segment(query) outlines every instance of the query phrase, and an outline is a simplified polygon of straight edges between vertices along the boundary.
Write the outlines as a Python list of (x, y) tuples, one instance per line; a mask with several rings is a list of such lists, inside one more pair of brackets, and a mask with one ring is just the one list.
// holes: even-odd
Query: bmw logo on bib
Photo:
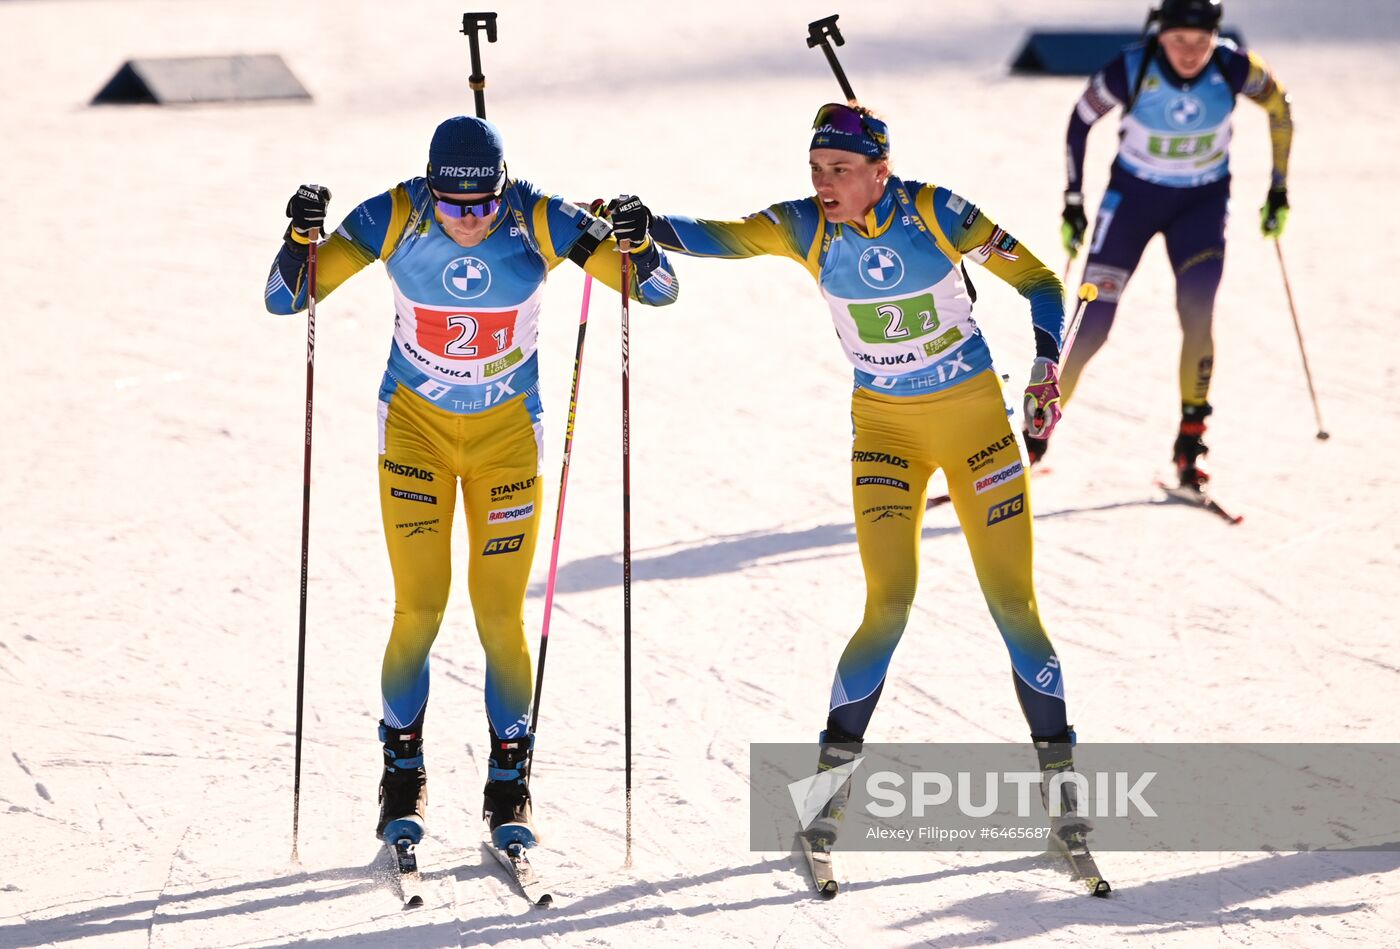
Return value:
[(904, 275), (904, 266), (898, 254), (889, 248), (877, 244), (866, 249), (859, 259), (858, 272), (864, 283), (876, 290), (890, 290), (900, 283)]
[(1167, 116), (1172, 125), (1178, 128), (1189, 130), (1200, 125), (1204, 117), (1204, 108), (1200, 100), (1193, 95), (1184, 94), (1176, 97), (1167, 106)]
[(468, 256), (456, 259), (448, 265), (443, 274), (443, 286), (453, 297), (464, 300), (474, 299), (486, 293), (491, 283), (491, 273), (486, 263), (480, 259)]

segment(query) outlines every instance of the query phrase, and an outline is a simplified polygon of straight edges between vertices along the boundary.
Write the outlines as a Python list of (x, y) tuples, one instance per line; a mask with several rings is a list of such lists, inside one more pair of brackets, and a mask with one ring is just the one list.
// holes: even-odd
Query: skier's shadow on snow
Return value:
[[(1374, 877), (1400, 869), (1400, 841), (1345, 850), (1265, 854), (1241, 864), (1182, 872), (1176, 876), (1122, 885), (1105, 901), (1074, 893), (1081, 911), (1070, 914), (1028, 912), (1025, 892), (990, 892), (951, 903), (894, 922), (892, 927), (902, 929), (942, 919), (983, 922), (988, 925), (973, 931), (939, 934), (939, 946), (968, 947), (1047, 935), (1060, 927), (1098, 926), (1117, 930), (1124, 926), (1137, 926), (1134, 935), (1166, 934), (1193, 929), (1217, 930), (1223, 925), (1245, 925), (1311, 918), (1340, 917), (1375, 907), (1361, 900), (1344, 903), (1319, 904), (1306, 897), (1304, 905), (1248, 906), (1264, 897), (1277, 898), (1286, 891), (1359, 878)], [(931, 878), (926, 876), (883, 881), (882, 886), (918, 884)], [(1100, 863), (1111, 867), (1112, 856), (1099, 855)], [(1111, 938), (1131, 938), (1116, 931)]]
[[(42, 908), (31, 910), (29, 919), (16, 925), (0, 925), (0, 946), (76, 944), (94, 936), (110, 937), (124, 932), (147, 931), (149, 942), (158, 923), (171, 924), (256, 913), (264, 910), (309, 905), (320, 899), (339, 899), (349, 895), (389, 889), (391, 879), (387, 857), (381, 854), (368, 864), (304, 873), (292, 872), (263, 879), (242, 881), (195, 890), (182, 888), (178, 893), (138, 899), (107, 905), (87, 905), (84, 909), (65, 915), (47, 916)], [(207, 899), (235, 896), (246, 893), (250, 896), (230, 905), (195, 909), (189, 907)], [(382, 944), (382, 934), (344, 939), (337, 944), (347, 949), (359, 938), (366, 947)]]
[[(795, 530), (766, 530), (723, 535), (664, 547), (632, 551), (632, 577), (634, 581), (674, 580), (739, 572), (760, 562), (768, 566), (849, 555), (850, 551), (831, 549), (856, 545), (856, 535), (853, 521)], [(620, 586), (622, 573), (621, 552), (568, 561), (557, 568), (556, 593), (577, 593)], [(962, 534), (951, 508), (943, 507), (927, 513), (921, 536), (924, 541)], [(1168, 503), (1153, 498), (1035, 513), (1036, 520)], [(544, 597), (546, 584), (536, 583), (529, 588), (529, 596)]]
[[(1388, 850), (1365, 849), (1265, 855), (1242, 864), (1122, 886), (1107, 900), (1094, 899), (1061, 872), (1059, 860), (1038, 853), (987, 863), (959, 865), (922, 874), (867, 882), (848, 880), (835, 903), (851, 902), (860, 891), (912, 886), (910, 905), (927, 904), (926, 884), (938, 880), (989, 873), (1039, 873), (1047, 885), (1044, 898), (1036, 901), (1024, 887), (996, 890), (889, 922), (885, 928), (923, 940), (917, 927), (949, 919), (956, 928), (937, 927), (938, 946), (964, 947), (1047, 935), (1059, 927), (1112, 926), (1116, 939), (1122, 926), (1137, 926), (1139, 933), (1169, 933), (1193, 929), (1217, 929), (1222, 925), (1316, 917), (1340, 917), (1368, 907), (1364, 902), (1258, 908), (1246, 905), (1261, 898), (1320, 884), (1374, 876), (1400, 869), (1400, 844), (1391, 843)], [(706, 900), (700, 887), (744, 875), (803, 872), (791, 856), (659, 882), (626, 882), (585, 898), (566, 899), (547, 912), (462, 921), (461, 936), (474, 945), (533, 939), (561, 933), (579, 933), (679, 915), (697, 918), (753, 908), (812, 903), (815, 914), (835, 912), (810, 889), (726, 902)], [(660, 896), (663, 905), (628, 906), (628, 900), (651, 901)], [(1035, 912), (1052, 908), (1075, 907), (1073, 912)], [(988, 925), (962, 932), (980, 921)], [(614, 907), (613, 911), (597, 913), (601, 907)]]
[[(971, 922), (987, 924), (968, 932), (939, 930), (939, 946), (963, 947), (1044, 935), (1059, 927), (1111, 926), (1114, 939), (1123, 926), (1137, 926), (1140, 935), (1289, 919), (1337, 917), (1371, 908), (1364, 902), (1255, 908), (1248, 903), (1317, 885), (1378, 876), (1400, 869), (1400, 842), (1378, 848), (1263, 855), (1244, 863), (1120, 886), (1107, 901), (1084, 895), (1042, 855), (1027, 855), (989, 863), (971, 863), (903, 877), (849, 882), (837, 904), (866, 889), (912, 887), (910, 904), (927, 904), (925, 884), (942, 879), (998, 872), (1042, 874), (1047, 886), (1043, 900), (1029, 902), (1026, 888), (987, 892), (890, 922), (888, 928), (918, 935), (915, 927), (948, 919), (961, 931)], [(387, 931), (407, 944), (452, 943), (456, 931), (477, 945), (596, 930), (679, 915), (699, 918), (747, 908), (812, 903), (816, 913), (831, 913), (830, 905), (806, 889), (728, 902), (707, 899), (704, 887), (746, 875), (791, 874), (800, 879), (800, 865), (789, 855), (738, 867), (721, 867), (699, 875), (661, 880), (628, 879), (577, 899), (563, 895), (552, 909), (522, 915), (514, 902), (497, 916), (416, 925), (412, 914), (391, 917), (384, 931), (309, 938), (297, 943), (310, 949), (352, 949), (383, 945)], [(169, 922), (238, 917), (268, 909), (294, 906), (309, 910), (315, 901), (341, 899), (349, 893), (385, 888), (378, 859), (371, 864), (186, 890), (165, 899), (124, 900), (59, 916), (41, 916), (42, 909), (17, 925), (0, 925), (0, 945), (59, 944), (151, 928), (155, 912)], [(499, 873), (498, 869), (468, 865), (431, 871), (428, 878), (454, 872), (463, 881)], [(248, 892), (246, 901), (194, 910), (181, 905)], [(1027, 912), (1072, 906), (1074, 912)]]

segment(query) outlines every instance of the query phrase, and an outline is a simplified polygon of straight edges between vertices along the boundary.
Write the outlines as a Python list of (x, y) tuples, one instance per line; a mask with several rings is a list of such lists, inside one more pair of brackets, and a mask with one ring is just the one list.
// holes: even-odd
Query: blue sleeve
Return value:
[(513, 200), (517, 202), (522, 211), (524, 225), (530, 237), (550, 268), (569, 257), (576, 244), (592, 231), (595, 236), (600, 232), (593, 227), (600, 223), (600, 219), (583, 208), (557, 195), (546, 194), (542, 189), (523, 179), (514, 179), (510, 184)]
[(766, 255), (786, 256), (804, 262), (825, 223), (815, 199), (808, 199), (782, 202), (737, 221), (720, 221), (673, 215), (657, 217), (652, 226), (653, 237), (663, 247), (686, 255), (735, 259)]
[(1089, 131), (1092, 125), (1118, 105), (1125, 105), (1130, 96), (1126, 51), (1120, 53), (1104, 67), (1092, 76), (1088, 85), (1073, 109), (1066, 134), (1066, 153), (1067, 191), (1082, 191), (1083, 169)]
[(1237, 96), (1244, 91), (1250, 75), (1251, 63), (1249, 55), (1229, 40), (1221, 39), (1218, 43), (1214, 57), (1225, 78), (1230, 89)]
[(273, 262), (265, 288), (264, 300), (267, 311), (277, 315), (288, 315), (298, 312), (305, 304), (302, 288), (308, 256), (306, 249), (298, 245), (295, 250), (289, 241), (284, 240)]
[[(507, 201), (517, 226), (522, 227), (550, 270), (566, 259), (572, 260), (596, 279), (616, 290), (621, 290), (621, 253), (605, 222), (588, 211), (556, 195), (549, 195), (526, 180), (514, 179), (508, 187)], [(631, 278), (630, 296), (647, 306), (662, 306), (675, 302), (679, 292), (679, 282), (666, 256), (654, 241), (630, 254)], [(587, 238), (581, 249), (575, 247)]]
[(585, 209), (556, 195), (547, 198), (546, 213), (552, 253), (557, 257), (565, 258), (576, 245), (600, 219)]
[[(354, 208), (332, 235), (318, 245), (317, 300), (327, 296), (344, 281), (380, 256), (388, 234), (393, 210), (392, 192), (385, 192), (363, 202)], [(306, 306), (305, 278), (308, 253), (306, 246), (284, 237), (265, 286), (265, 306), (270, 313), (284, 315), (298, 312)]]
[[(937, 225), (953, 246), (960, 249), (968, 244), (966, 239), (981, 217), (981, 211), (976, 205), (946, 188), (934, 186), (931, 200)], [(911, 193), (917, 197), (923, 189), (931, 186), (921, 182), (906, 182)]]
[(379, 258), (386, 240), (393, 210), (392, 192), (387, 191), (368, 199), (353, 209), (341, 223), (337, 232), (373, 258)]

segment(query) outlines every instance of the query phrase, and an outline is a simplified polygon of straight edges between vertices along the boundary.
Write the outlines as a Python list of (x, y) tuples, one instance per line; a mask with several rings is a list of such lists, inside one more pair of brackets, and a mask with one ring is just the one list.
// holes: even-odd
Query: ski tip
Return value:
[(1107, 881), (1100, 878), (1093, 881), (1090, 887), (1091, 894), (1096, 897), (1105, 898), (1109, 896), (1112, 890), (1111, 886)]
[(822, 898), (828, 900), (833, 899), (839, 892), (839, 883), (835, 880), (827, 880), (820, 885), (819, 892)]
[(421, 907), (424, 905), (424, 901), (421, 895), (414, 894), (408, 898), (405, 905), (405, 909), (413, 909)]
[(551, 907), (553, 903), (553, 896), (550, 894), (544, 894), (537, 899), (534, 903), (534, 907), (542, 909), (547, 909)]

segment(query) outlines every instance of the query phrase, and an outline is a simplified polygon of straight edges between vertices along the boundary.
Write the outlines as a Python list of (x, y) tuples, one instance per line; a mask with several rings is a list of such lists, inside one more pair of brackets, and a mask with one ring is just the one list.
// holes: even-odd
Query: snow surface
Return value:
[[(407, 917), (373, 872), (379, 666), (393, 603), (375, 493), (375, 396), (391, 332), (387, 281), (367, 271), (323, 303), (319, 325), (300, 865), (289, 862), (301, 496), (305, 319), (267, 316), (260, 297), (294, 185), (317, 180), (334, 189), (333, 216), (421, 168), (434, 124), (471, 109), (460, 5), (202, 0), (1, 2), (0, 297), (6, 304), (0, 717), (9, 735), (0, 768), (0, 945), (213, 947), (551, 944), (595, 946), (1400, 945), (1400, 854), (1103, 854), (1115, 897), (1093, 901), (1025, 854), (849, 855), (849, 888), (833, 903), (816, 901), (790, 855), (747, 850), (747, 743), (812, 740), (823, 723), (833, 663), (860, 615), (863, 593), (848, 498), (849, 376), (810, 278), (793, 263), (679, 261), (683, 296), (670, 310), (632, 312), (636, 863), (623, 870), (619, 370), (616, 296), (600, 288), (591, 317), (534, 787), (557, 908), (532, 913), (478, 848), (476, 813), (484, 752), (481, 655), (460, 584), (437, 645), (429, 739), (432, 905)], [(1178, 332), (1165, 253), (1154, 243), (1054, 445), (1054, 476), (1036, 485), (1039, 601), (1066, 668), (1072, 718), (1083, 741), (1394, 741), (1397, 736), (1397, 393), (1395, 272), (1400, 8), (1393, 0), (1229, 0), (1229, 14), (1292, 90), (1297, 123), (1286, 252), (1331, 441), (1318, 443), (1273, 248), (1256, 234), (1268, 163), (1264, 113), (1242, 101), (1235, 131), (1236, 215), (1218, 310), (1212, 458), (1220, 496), (1248, 515), (1240, 528), (1156, 499), (1150, 479), (1166, 467), (1175, 423)], [(833, 12), (831, 3), (501, 4), (499, 43), (486, 47), (487, 99), (516, 173), (573, 198), (637, 191), (657, 210), (732, 217), (809, 191), (804, 156), (814, 106), (839, 96), (821, 56), (803, 44), (807, 22)], [(843, 61), (859, 93), (890, 116), (899, 172), (955, 187), (1056, 266), (1064, 125), (1083, 80), (1011, 78), (1005, 68), (1029, 26), (1140, 25), (1140, 2), (926, 4), (908, 0), (843, 9)], [(946, 508), (926, 520), (922, 591), (870, 736), (878, 740), (1024, 741), (1025, 728), (957, 526)], [(178, 108), (87, 108), (86, 101), (129, 56), (275, 51), (283, 54), (316, 103)], [(541, 347), (547, 416), (545, 529), (526, 615), (538, 637), (582, 275), (565, 265), (549, 283)], [(977, 314), (1017, 392), (1032, 355), (1026, 304), (986, 274)], [(1110, 120), (1091, 137), (1089, 193), (1101, 194), (1114, 138)]]

